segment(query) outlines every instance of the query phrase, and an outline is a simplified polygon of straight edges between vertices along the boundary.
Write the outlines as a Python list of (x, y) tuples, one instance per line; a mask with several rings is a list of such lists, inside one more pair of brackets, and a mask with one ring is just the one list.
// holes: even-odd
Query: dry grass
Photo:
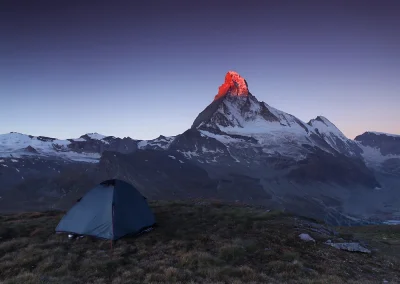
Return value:
[(4, 216), (0, 216), (0, 283), (114, 283), (300, 283), (381, 283), (384, 279), (393, 283), (400, 283), (400, 269), (397, 260), (383, 258), (378, 252), (368, 255), (341, 251), (322, 244), (324, 240), (335, 237), (320, 233), (309, 233), (318, 240), (316, 244), (305, 243), (299, 240), (298, 236), (312, 221), (296, 218), (276, 212), (267, 212), (250, 207), (203, 203), (199, 204), (184, 202), (153, 202), (152, 206), (158, 222), (158, 227), (153, 231), (136, 238), (124, 238), (115, 243), (112, 257), (110, 257), (110, 242), (86, 238), (69, 241), (65, 235), (54, 235), (54, 229), (63, 214), (55, 212), (32, 213)]

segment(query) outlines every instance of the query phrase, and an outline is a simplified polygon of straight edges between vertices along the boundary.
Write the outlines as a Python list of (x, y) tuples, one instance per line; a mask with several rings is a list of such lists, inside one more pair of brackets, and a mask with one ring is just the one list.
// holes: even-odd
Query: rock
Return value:
[(214, 100), (216, 100), (220, 98), (229, 93), (233, 95), (240, 96), (247, 96), (249, 92), (247, 83), (237, 72), (233, 71), (229, 71), (226, 75), (225, 77), (225, 81), (219, 88), (218, 94), (216, 95)]
[[(302, 220), (301, 221), (303, 221), (298, 224), (300, 230), (316, 233), (323, 236), (337, 236), (339, 233), (331, 228), (327, 227), (326, 225), (318, 224), (317, 223), (306, 220)], [(300, 219), (297, 218), (295, 219), (300, 221), (301, 220)]]
[(309, 274), (312, 274), (317, 275), (318, 273), (313, 269), (305, 267), (301, 268), (303, 269), (303, 271)]
[(29, 146), (25, 148), (25, 151), (30, 153), (34, 153), (38, 154), (38, 151), (36, 149), (29, 145)]
[(358, 243), (334, 243), (326, 241), (325, 244), (329, 245), (338, 249), (343, 250), (354, 252), (358, 252), (371, 254), (370, 253), (372, 252), (370, 250), (362, 246)]
[(315, 243), (315, 239), (312, 238), (309, 234), (303, 233), (299, 235), (299, 238), (304, 241), (306, 242), (310, 242), (310, 241)]

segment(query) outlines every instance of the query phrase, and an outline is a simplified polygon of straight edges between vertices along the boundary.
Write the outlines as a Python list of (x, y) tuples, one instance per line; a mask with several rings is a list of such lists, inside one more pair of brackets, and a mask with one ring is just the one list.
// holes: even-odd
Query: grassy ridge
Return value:
[[(63, 214), (56, 212), (32, 213), (4, 216), (0, 216), (0, 283), (190, 283), (381, 283), (384, 279), (392, 283), (400, 283), (400, 267), (397, 259), (385, 258), (378, 253), (370, 255), (341, 251), (323, 244), (325, 240), (349, 236), (349, 231), (337, 236), (330, 229), (306, 219), (250, 207), (203, 202), (199, 203), (179, 202), (151, 202), (159, 226), (153, 231), (136, 238), (125, 238), (115, 242), (112, 257), (110, 257), (110, 242), (86, 238), (75, 240), (68, 240), (66, 236), (54, 234), (54, 229)], [(317, 240), (316, 244), (302, 242), (297, 236), (303, 232), (308, 233)]]

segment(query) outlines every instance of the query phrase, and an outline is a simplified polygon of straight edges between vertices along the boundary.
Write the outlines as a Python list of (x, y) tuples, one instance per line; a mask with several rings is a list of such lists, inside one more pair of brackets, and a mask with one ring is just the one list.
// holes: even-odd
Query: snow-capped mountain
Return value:
[(95, 163), (99, 162), (101, 155), (104, 151), (115, 151), (123, 153), (130, 153), (138, 149), (166, 149), (169, 145), (173, 137), (167, 137), (161, 136), (153, 140), (136, 140), (126, 137), (121, 139), (113, 136), (107, 136), (96, 133), (89, 133), (77, 138), (63, 140), (41, 136), (33, 136), (14, 132), (0, 135), (0, 158), (6, 159), (11, 158), (15, 159), (32, 157), (53, 158), (61, 159), (72, 162), (86, 162)]
[(86, 167), (87, 169), (95, 167), (99, 162), (102, 156), (105, 151), (117, 152), (125, 154), (131, 153), (139, 149), (153, 149), (160, 150), (165, 149), (171, 139), (161, 136), (153, 140), (144, 141), (132, 139), (128, 137), (122, 138), (107, 136), (96, 133), (89, 133), (76, 138), (62, 140), (48, 137), (27, 135), (14, 132), (0, 135), (0, 181), (1, 179), (0, 191), (8, 189), (26, 180), (33, 178), (52, 178), (65, 172), (77, 167)]
[[(226, 75), (224, 84), (219, 88), (219, 92), (212, 103), (203, 110), (195, 120), (189, 133), (196, 141), (192, 143), (193, 148), (183, 147), (182, 152), (189, 156), (203, 157), (202, 153), (219, 153), (219, 156), (226, 156), (227, 151), (231, 153), (228, 148), (247, 149), (242, 153), (235, 151), (237, 155), (230, 155), (233, 160), (253, 160), (253, 156), (262, 155), (266, 157), (284, 157), (297, 161), (305, 159), (310, 153), (314, 153), (316, 149), (335, 155), (344, 155), (350, 157), (360, 157), (361, 151), (356, 143), (348, 138), (332, 123), (324, 117), (318, 117), (306, 123), (292, 115), (279, 110), (263, 102), (258, 101), (249, 91), (247, 82), (236, 72), (231, 71)], [(212, 143), (211, 149), (207, 149), (206, 145), (199, 145), (199, 141), (208, 139), (216, 140), (220, 143), (205, 142), (209, 147)], [(177, 148), (176, 146), (184, 137), (179, 137), (172, 143), (172, 147)], [(213, 156), (213, 162), (218, 158)], [(199, 140), (198, 135), (204, 138)], [(208, 159), (203, 162), (210, 162)], [(252, 156), (249, 152), (253, 152)]]
[[(18, 201), (19, 208), (24, 208), (34, 200), (45, 206), (59, 204), (67, 205), (67, 200), (73, 200), (85, 190), (87, 185), (108, 178), (119, 178), (129, 181), (151, 198), (195, 198), (202, 197), (261, 204), (276, 208), (285, 209), (312, 217), (323, 218), (330, 223), (341, 224), (349, 222), (348, 214), (364, 218), (381, 214), (394, 214), (400, 205), (400, 194), (393, 190), (400, 182), (399, 137), (372, 133), (366, 133), (353, 140), (349, 139), (327, 118), (319, 116), (306, 123), (295, 117), (258, 100), (249, 90), (247, 82), (238, 73), (231, 71), (226, 74), (225, 79), (213, 101), (195, 119), (190, 129), (177, 136), (169, 137), (161, 136), (152, 140), (136, 140), (128, 137), (120, 138), (92, 133), (73, 139), (60, 140), (41, 136), (37, 137), (14, 133), (0, 135), (0, 191), (7, 189), (9, 203)], [(399, 173), (388, 181), (385, 173)], [(61, 199), (55, 202), (54, 195)]]
[(57, 157), (75, 161), (83, 161), (90, 162), (97, 161), (100, 157), (100, 153), (92, 152), (81, 152), (72, 150), (75, 143), (80, 144), (93, 140), (103, 143), (109, 143), (105, 140), (102, 140), (106, 137), (95, 134), (88, 134), (76, 139), (61, 140), (53, 138), (38, 136), (39, 137), (12, 132), (12, 133), (0, 135), (0, 157), (5, 158), (19, 158), (29, 156)]
[(370, 131), (358, 136), (355, 139), (358, 143), (362, 151), (362, 155), (367, 164), (371, 167), (383, 172), (400, 176), (400, 135), (397, 135)]
[[(284, 157), (298, 161), (304, 159), (316, 149), (335, 155), (339, 154), (351, 157), (360, 157), (361, 150), (357, 142), (349, 139), (332, 123), (324, 117), (318, 117), (306, 123), (295, 117), (257, 100), (250, 92), (246, 81), (237, 72), (229, 71), (225, 77), (225, 82), (220, 86), (219, 90), (212, 103), (201, 112), (195, 120), (190, 130), (181, 135), (170, 137), (161, 136), (152, 140), (137, 140), (127, 137), (123, 139), (111, 136), (107, 136), (96, 133), (88, 133), (78, 138), (62, 140), (40, 136), (36, 137), (17, 133), (12, 133), (0, 135), (0, 157), (7, 158), (13, 158), (33, 156), (39, 156), (47, 158), (56, 158), (78, 162), (98, 162), (103, 151), (114, 151), (124, 153), (131, 153), (139, 149), (153, 149), (158, 150), (175, 149), (180, 151), (190, 158), (197, 157), (203, 158), (204, 162), (212, 162), (218, 160), (218, 156), (224, 156), (231, 160), (235, 161), (252, 159), (252, 155), (275, 156)], [(186, 145), (185, 149), (179, 149), (179, 143), (189, 137), (192, 145)], [(200, 145), (202, 141), (208, 140), (207, 145)], [(211, 161), (205, 158), (211, 155)], [(242, 153), (236, 149), (243, 149)]]
[(379, 149), (382, 155), (386, 156), (391, 155), (400, 155), (400, 135), (388, 134), (389, 133), (374, 132), (370, 131), (356, 137), (355, 140), (359, 142), (362, 146), (366, 147), (370, 147), (374, 148)]
[(334, 149), (338, 152), (348, 156), (360, 157), (361, 153), (357, 143), (352, 140), (347, 138), (335, 125), (326, 118), (319, 115), (317, 118), (309, 121), (308, 125), (310, 125), (317, 134)]
[[(391, 212), (389, 204), (400, 204), (400, 199), (383, 178), (378, 180), (375, 174), (364, 162), (364, 151), (359, 142), (349, 139), (328, 119), (320, 116), (306, 123), (295, 117), (258, 100), (249, 90), (247, 82), (235, 72), (228, 72), (213, 102), (202, 111), (194, 121), (191, 128), (175, 138), (168, 149), (182, 154), (190, 161), (206, 169), (211, 177), (218, 180), (217, 192), (235, 192), (242, 187), (259, 188), (259, 193), (268, 193), (271, 199), (280, 204), (290, 205), (291, 210), (320, 212), (331, 216), (326, 218), (337, 218), (337, 212), (328, 213), (333, 207), (339, 211), (357, 214), (361, 212), (374, 212), (383, 208)], [(264, 197), (258, 197), (266, 202)]]

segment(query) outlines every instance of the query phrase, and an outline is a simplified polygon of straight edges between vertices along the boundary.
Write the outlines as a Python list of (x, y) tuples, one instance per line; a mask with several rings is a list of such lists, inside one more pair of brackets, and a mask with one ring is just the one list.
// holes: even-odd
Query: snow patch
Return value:
[(388, 220), (382, 223), (385, 223), (383, 224), (390, 225), (400, 225), (400, 220)]
[(200, 130), (201, 135), (208, 137), (213, 138), (225, 144), (242, 142), (246, 142), (242, 139), (240, 139), (234, 138), (230, 136), (226, 135), (222, 135), (214, 134), (210, 132), (202, 130)]
[[(96, 140), (100, 141), (105, 144), (111, 144), (107, 141), (103, 139), (108, 137), (110, 136), (106, 136), (98, 133), (88, 133), (86, 134), (90, 139), (95, 140)], [(79, 139), (83, 138), (81, 137), (82, 138), (77, 138)], [(77, 141), (76, 139), (75, 141)]]
[(139, 141), (137, 145), (139, 149), (141, 149), (147, 146), (149, 142), (150, 141), (144, 140), (143, 141)]
[(86, 153), (68, 152), (60, 152), (58, 156), (63, 158), (67, 160), (82, 162), (93, 163), (98, 163), (100, 158), (101, 158), (101, 154), (97, 153)]
[(168, 157), (170, 157), (172, 159), (176, 160), (176, 157), (171, 155), (168, 155)]
[(174, 140), (175, 138), (175, 136), (170, 136), (172, 137), (159, 137), (155, 139), (151, 140), (145, 140), (139, 141), (137, 145), (139, 149), (143, 149), (147, 147), (159, 147), (162, 149), (166, 150)]
[(358, 142), (359, 147), (363, 150), (362, 156), (367, 164), (368, 165), (375, 166), (379, 166), (385, 161), (388, 159), (395, 158), (399, 158), (400, 160), (400, 155), (392, 155), (394, 154), (384, 155), (382, 154), (379, 148), (369, 147), (371, 146), (365, 146)]
[(186, 158), (191, 159), (192, 157), (196, 157), (200, 155), (199, 154), (193, 151), (179, 151), (178, 149), (178, 153), (179, 152), (185, 156)]
[(101, 134), (95, 133), (87, 133), (89, 134), (85, 134), (89, 137), (94, 140), (101, 140), (107, 137), (107, 136)]
[(219, 153), (223, 153), (225, 152), (219, 149), (215, 150), (208, 149), (203, 146), (202, 148), (202, 152), (205, 153), (210, 153), (214, 154)]

